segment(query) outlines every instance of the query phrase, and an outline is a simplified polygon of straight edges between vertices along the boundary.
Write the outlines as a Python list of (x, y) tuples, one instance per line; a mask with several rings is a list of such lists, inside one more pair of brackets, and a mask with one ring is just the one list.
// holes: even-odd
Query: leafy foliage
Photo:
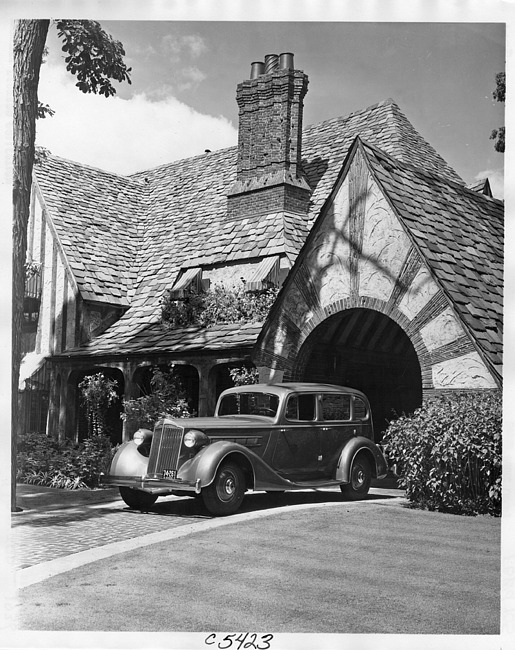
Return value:
[(37, 118), (39, 119), (43, 119), (47, 117), (48, 116), (52, 116), (56, 113), (55, 112), (48, 104), (42, 104), (44, 103), (38, 101), (37, 112)]
[(170, 364), (169, 370), (162, 370), (157, 366), (152, 369), (151, 392), (139, 398), (124, 400), (122, 418), (144, 428), (153, 428), (154, 423), (165, 413), (175, 418), (187, 418), (191, 416), (185, 392), (182, 387), (179, 377), (174, 373), (174, 365)]
[(238, 368), (234, 368), (229, 371), (230, 376), (235, 386), (250, 385), (259, 383), (259, 372), (257, 368), (248, 368), (244, 366)]
[(86, 410), (86, 414), (90, 436), (99, 435), (107, 432), (106, 419), (107, 409), (118, 399), (118, 395), (116, 391), (117, 381), (112, 379), (108, 379), (101, 373), (87, 376), (80, 382), (78, 386), (80, 393), (81, 404)]
[(65, 489), (77, 489), (92, 488), (98, 485), (100, 473), (107, 471), (116, 448), (112, 448), (109, 438), (103, 435), (96, 436), (81, 443), (75, 443), (69, 440), (59, 441), (40, 433), (29, 433), (21, 436), (18, 441), (17, 468), (17, 480), (21, 482)]
[(396, 465), (396, 471), (401, 477), (400, 486), (406, 488), (406, 494), (411, 503), (418, 507), (461, 514), (481, 514), (488, 513), (499, 516), (501, 512), (502, 438), (502, 400), (500, 391), (479, 392), (428, 399), (413, 415), (401, 417), (390, 424), (383, 441), (390, 463)]
[(41, 263), (31, 260), (25, 262), (25, 276), (27, 280), (39, 274), (41, 270)]
[(215, 285), (213, 289), (200, 294), (192, 291), (182, 300), (173, 299), (170, 295), (163, 300), (161, 317), (164, 325), (171, 328), (185, 327), (194, 325), (202, 327), (208, 327), (220, 324), (261, 322), (265, 319), (277, 296), (278, 290), (275, 286), (262, 291), (250, 292), (246, 290), (245, 280), (238, 285), (227, 288), (222, 285)]
[[(496, 74), (496, 88), (492, 94), (494, 99), (499, 102), (505, 103), (506, 89), (506, 77), (504, 72)], [(498, 129), (493, 129), (489, 139), (495, 140), (494, 146), (495, 150), (501, 153), (505, 151), (505, 127), (503, 126)]]
[(68, 54), (65, 59), (66, 69), (78, 78), (76, 85), (83, 93), (94, 92), (108, 97), (114, 95), (116, 91), (111, 83), (111, 79), (121, 82), (126, 81), (131, 84), (130, 76), (131, 68), (127, 68), (123, 60), (125, 53), (123, 45), (104, 31), (98, 22), (87, 20), (57, 20), (58, 37), (63, 41), (62, 50)]

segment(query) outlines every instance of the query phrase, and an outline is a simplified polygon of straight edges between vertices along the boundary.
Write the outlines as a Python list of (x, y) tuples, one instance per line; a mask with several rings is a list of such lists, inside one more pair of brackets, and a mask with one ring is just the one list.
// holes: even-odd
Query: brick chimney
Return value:
[(303, 214), (307, 213), (311, 191), (301, 171), (303, 99), (307, 91), (308, 76), (293, 67), (293, 53), (284, 53), (278, 56), (274, 54), (266, 55), (264, 62), (256, 62), (251, 64), (251, 78), (238, 84), (236, 97), (239, 108), (239, 125), (237, 179), (228, 196), (228, 217), (249, 217), (281, 211)]

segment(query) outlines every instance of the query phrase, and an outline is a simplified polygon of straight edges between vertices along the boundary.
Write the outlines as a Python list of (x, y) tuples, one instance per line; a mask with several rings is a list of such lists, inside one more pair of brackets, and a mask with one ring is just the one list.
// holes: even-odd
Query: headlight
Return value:
[(189, 448), (197, 447), (201, 447), (209, 442), (209, 438), (200, 430), (192, 430), (185, 433), (183, 441), (185, 446)]
[(151, 438), (152, 436), (152, 431), (147, 429), (138, 429), (133, 435), (132, 439), (135, 444), (140, 445)]

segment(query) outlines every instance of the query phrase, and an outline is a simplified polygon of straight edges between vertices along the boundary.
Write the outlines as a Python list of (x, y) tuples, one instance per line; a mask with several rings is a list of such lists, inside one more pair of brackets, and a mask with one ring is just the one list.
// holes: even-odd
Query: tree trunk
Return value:
[(14, 151), (13, 159), (13, 277), (12, 316), (12, 421), (11, 427), (12, 441), (11, 482), (11, 510), (16, 511), (16, 457), (19, 414), (18, 389), (21, 354), (23, 315), (23, 304), (25, 285), (25, 267), (27, 240), (27, 230), (30, 211), (30, 203), (32, 172), (34, 161), (35, 129), (38, 101), (37, 91), (42, 57), (50, 20), (18, 20), (16, 26), (14, 36), (14, 46), (13, 129)]

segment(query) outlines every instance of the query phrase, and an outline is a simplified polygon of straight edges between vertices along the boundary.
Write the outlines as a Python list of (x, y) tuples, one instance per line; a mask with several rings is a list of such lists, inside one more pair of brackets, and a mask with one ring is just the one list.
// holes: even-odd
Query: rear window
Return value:
[(310, 421), (315, 420), (316, 414), (316, 396), (313, 394), (302, 394), (300, 395), (290, 395), (287, 402), (286, 411), (286, 419), (293, 421)]
[(363, 420), (367, 418), (367, 407), (364, 401), (360, 397), (355, 397), (354, 402), (354, 419)]
[(333, 421), (350, 420), (350, 410), (351, 396), (342, 394), (324, 394), (322, 397), (322, 416), (325, 421)]
[(244, 392), (240, 393), (235, 393), (227, 395), (222, 398), (218, 412), (218, 416), (231, 415), (262, 415), (272, 417), (276, 416), (279, 402), (278, 396), (273, 394), (257, 392)]

